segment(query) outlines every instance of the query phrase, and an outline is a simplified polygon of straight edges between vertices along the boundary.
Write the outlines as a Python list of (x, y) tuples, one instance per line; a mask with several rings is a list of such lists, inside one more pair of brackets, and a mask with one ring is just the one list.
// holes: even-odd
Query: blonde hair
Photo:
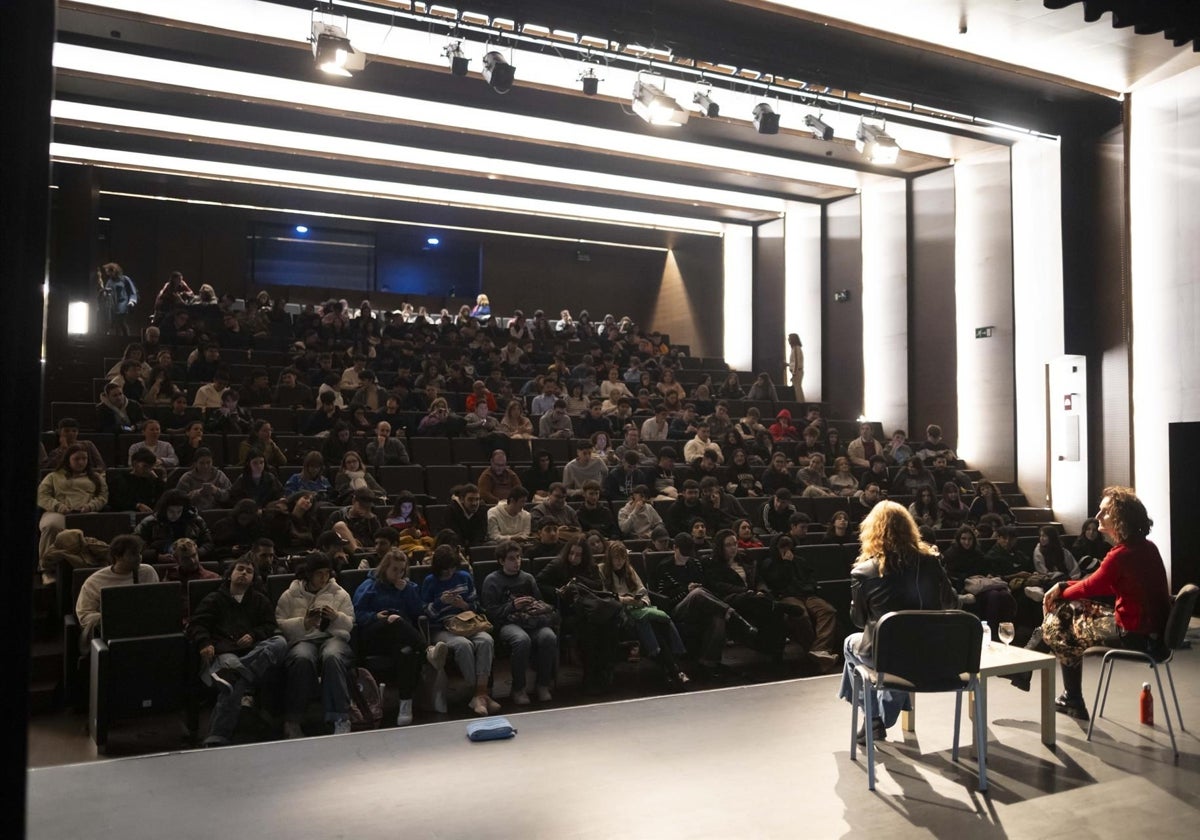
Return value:
[(921, 540), (916, 522), (907, 509), (894, 501), (881, 501), (874, 506), (861, 523), (859, 532), (861, 551), (857, 561), (874, 560), (878, 562), (881, 574), (888, 574), (892, 563), (903, 564), (915, 559), (918, 554), (934, 555), (935, 551), (930, 545)]
[(395, 548), (386, 552), (380, 560), (379, 564), (374, 571), (375, 579), (380, 582), (388, 582), (387, 574), (392, 564), (401, 563), (405, 566), (405, 577), (407, 577), (409, 566), (409, 559), (406, 553), (402, 549)]

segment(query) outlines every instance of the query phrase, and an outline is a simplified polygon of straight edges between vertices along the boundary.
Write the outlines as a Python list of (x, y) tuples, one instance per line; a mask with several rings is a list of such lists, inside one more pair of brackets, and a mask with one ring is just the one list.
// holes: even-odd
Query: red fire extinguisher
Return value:
[(1139, 700), (1140, 712), (1140, 721), (1142, 725), (1154, 726), (1154, 708), (1153, 697), (1149, 683), (1145, 682), (1142, 687)]

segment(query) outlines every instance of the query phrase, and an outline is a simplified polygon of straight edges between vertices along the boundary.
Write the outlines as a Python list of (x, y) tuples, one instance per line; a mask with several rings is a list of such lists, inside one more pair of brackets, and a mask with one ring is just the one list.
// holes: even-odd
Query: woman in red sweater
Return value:
[[(1088, 714), (1082, 694), (1082, 654), (1089, 646), (1100, 645), (1154, 652), (1160, 645), (1170, 607), (1170, 596), (1163, 562), (1157, 547), (1146, 538), (1153, 524), (1144, 506), (1131, 488), (1115, 486), (1104, 489), (1097, 517), (1101, 531), (1116, 543), (1093, 574), (1082, 580), (1058, 583), (1045, 594), (1043, 606), (1046, 616), (1042, 628), (1043, 640), (1060, 661), (1065, 690), (1056, 703), (1057, 710), (1079, 720), (1088, 720)], [(1088, 599), (1115, 595), (1115, 608)]]

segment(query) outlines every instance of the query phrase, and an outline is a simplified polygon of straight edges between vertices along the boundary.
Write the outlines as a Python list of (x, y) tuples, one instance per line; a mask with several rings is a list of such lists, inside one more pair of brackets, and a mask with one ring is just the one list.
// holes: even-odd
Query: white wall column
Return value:
[(907, 194), (905, 181), (898, 179), (881, 177), (866, 181), (862, 189), (862, 278), (864, 413), (868, 419), (881, 421), (886, 435), (899, 428), (907, 428), (909, 413), (908, 388), (908, 356)]
[[(803, 380), (805, 399), (819, 402), (822, 398), (822, 359), (821, 266), (821, 209), (819, 205), (797, 202), (787, 202), (784, 221), (785, 239), (785, 333), (796, 332), (800, 337), (805, 355), (805, 370)], [(784, 358), (790, 359), (790, 348), (785, 348), (789, 355)]]
[(750, 226), (725, 224), (723, 228), (724, 240), (724, 283), (723, 290), (724, 358), (731, 367), (740, 370), (751, 370), (753, 357), (752, 331), (753, 321), (752, 281), (753, 277), (753, 230)]
[[(1012, 480), (1014, 459), (1013, 280), (1012, 210), (1011, 179), (1008, 149), (999, 148), (960, 159), (955, 167), (955, 283), (957, 354), (958, 428), (957, 451), (960, 457), (995, 480)], [(990, 337), (975, 339), (975, 329), (991, 327)], [(1040, 384), (1045, 378), (1040, 372), (1035, 379)]]

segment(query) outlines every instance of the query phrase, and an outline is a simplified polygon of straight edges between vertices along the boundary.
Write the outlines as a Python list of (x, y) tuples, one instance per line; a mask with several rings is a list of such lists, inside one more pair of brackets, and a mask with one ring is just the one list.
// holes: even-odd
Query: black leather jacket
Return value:
[(902, 610), (941, 610), (958, 608), (958, 598), (937, 556), (921, 554), (902, 564), (892, 560), (888, 574), (881, 574), (877, 558), (857, 563), (851, 573), (851, 617), (856, 625), (863, 628), (863, 635), (857, 647), (859, 657), (869, 662), (873, 654), (873, 633), (876, 622), (888, 612)]

